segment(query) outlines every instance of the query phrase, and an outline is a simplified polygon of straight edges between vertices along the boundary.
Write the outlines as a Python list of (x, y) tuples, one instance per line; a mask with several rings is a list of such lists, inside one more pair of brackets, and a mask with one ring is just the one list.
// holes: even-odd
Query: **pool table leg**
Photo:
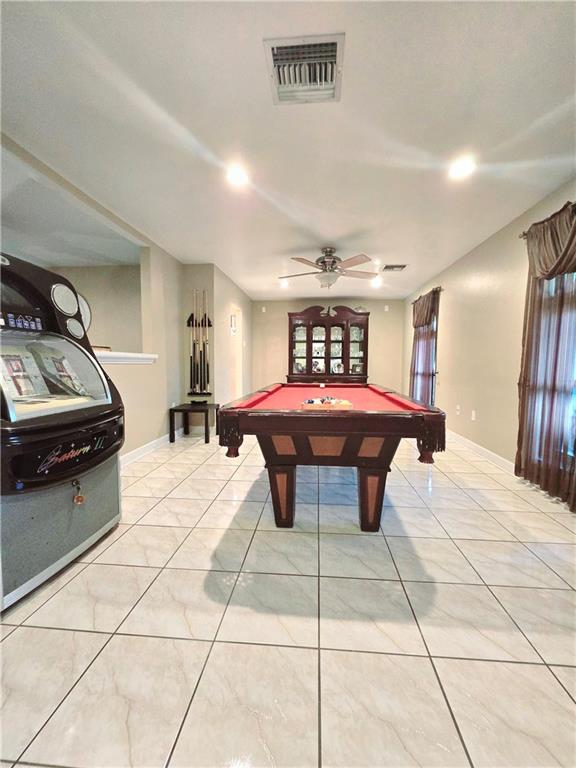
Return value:
[(276, 526), (289, 528), (293, 527), (294, 521), (295, 485), (295, 466), (268, 466), (268, 471)]
[(369, 532), (374, 532), (379, 530), (387, 476), (389, 468), (366, 468), (358, 467), (359, 506), (360, 524), (361, 530)]

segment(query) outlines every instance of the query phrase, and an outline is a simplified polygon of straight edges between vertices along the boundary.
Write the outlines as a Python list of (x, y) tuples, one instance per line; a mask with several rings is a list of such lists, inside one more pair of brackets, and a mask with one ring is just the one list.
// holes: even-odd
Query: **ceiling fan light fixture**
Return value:
[(374, 277), (371, 281), (371, 286), (376, 289), (381, 287), (383, 283), (382, 277), (378, 276)]
[(289, 285), (289, 283), (288, 279), (284, 278), (282, 280), (281, 278), (279, 282), (281, 290), (282, 289), (288, 289)]
[(320, 272), (314, 276), (320, 281), (321, 287), (325, 288), (329, 288), (337, 281), (339, 276), (337, 273), (329, 272)]

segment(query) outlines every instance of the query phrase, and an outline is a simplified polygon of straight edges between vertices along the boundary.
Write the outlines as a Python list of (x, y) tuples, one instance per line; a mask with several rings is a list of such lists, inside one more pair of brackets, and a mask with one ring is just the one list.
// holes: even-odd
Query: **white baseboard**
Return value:
[(447, 436), (453, 440), (474, 451), (488, 461), (489, 461), (508, 472), (514, 473), (514, 463), (506, 459), (484, 447), (461, 435), (448, 429), (447, 431)]
[[(169, 442), (169, 435), (168, 433), (164, 435), (120, 456), (120, 461), (121, 467), (126, 466), (140, 459), (147, 454), (162, 447), (165, 444)], [(181, 428), (176, 431), (176, 438), (180, 437), (183, 433), (183, 429)]]
[[(120, 466), (124, 467), (139, 460), (144, 456), (160, 448), (164, 445), (169, 443), (169, 433), (162, 436), (120, 456)], [(195, 437), (204, 437), (204, 427), (190, 427), (190, 436)], [(178, 428), (175, 433), (177, 439), (183, 436), (183, 428)], [(211, 428), (210, 433), (211, 438), (215, 437), (215, 432)]]

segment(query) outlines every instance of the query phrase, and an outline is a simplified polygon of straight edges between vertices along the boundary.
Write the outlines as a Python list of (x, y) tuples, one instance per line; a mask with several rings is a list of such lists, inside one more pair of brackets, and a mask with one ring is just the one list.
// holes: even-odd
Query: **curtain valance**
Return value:
[(532, 224), (525, 234), (529, 261), (529, 272), (531, 277), (548, 280), (564, 274), (576, 272), (576, 205), (568, 201), (559, 211), (542, 221)]
[(431, 323), (434, 315), (437, 310), (439, 297), (441, 289), (438, 287), (433, 289), (424, 295), (419, 297), (413, 304), (413, 327), (416, 328), (428, 325)]

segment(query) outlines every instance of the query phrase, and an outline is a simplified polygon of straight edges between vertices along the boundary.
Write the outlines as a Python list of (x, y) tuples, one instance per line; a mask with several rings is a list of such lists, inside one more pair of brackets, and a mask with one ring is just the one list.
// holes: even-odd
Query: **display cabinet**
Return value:
[(357, 311), (345, 306), (327, 307), (313, 306), (301, 312), (289, 312), (289, 364), (287, 382), (349, 382), (366, 383), (368, 373), (368, 328), (369, 312)]

